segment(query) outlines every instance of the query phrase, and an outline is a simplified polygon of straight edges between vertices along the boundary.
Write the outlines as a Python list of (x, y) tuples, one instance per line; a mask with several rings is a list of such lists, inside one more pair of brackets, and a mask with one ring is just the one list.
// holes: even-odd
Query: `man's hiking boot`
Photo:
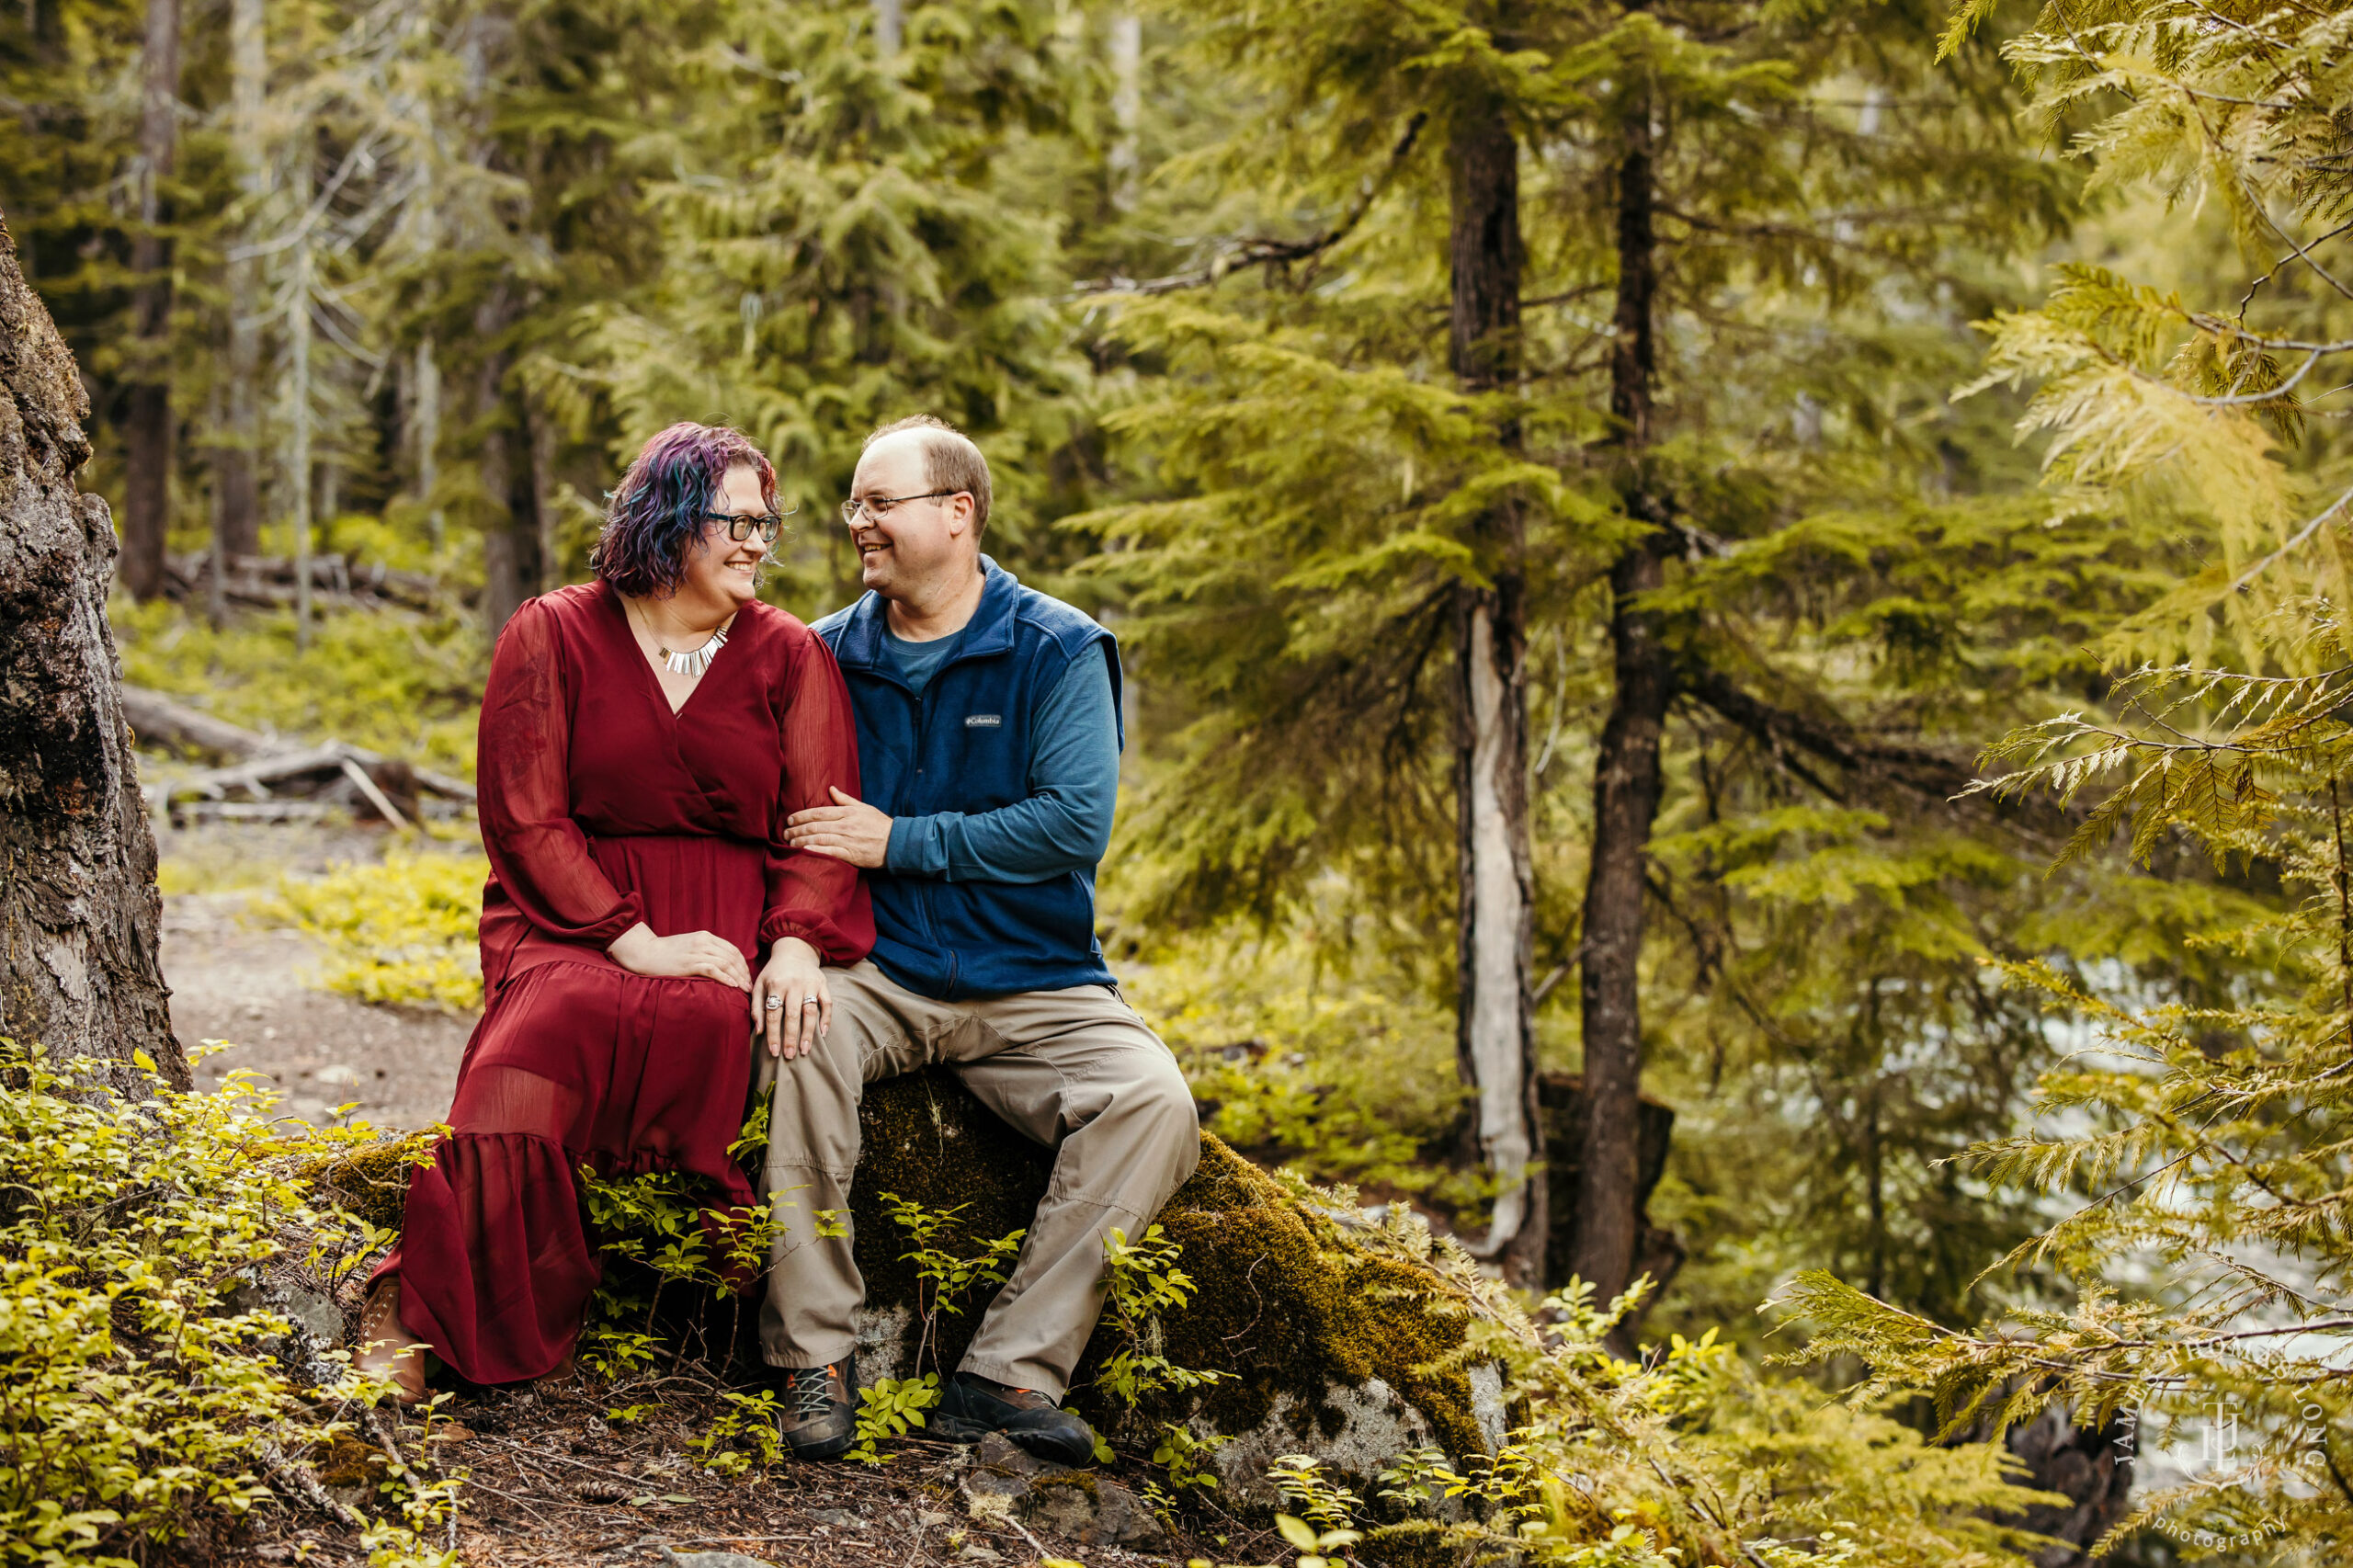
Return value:
[(833, 1364), (811, 1369), (779, 1369), (779, 1433), (797, 1458), (827, 1460), (844, 1454), (855, 1442), (858, 1387), (854, 1355)]
[(1086, 1422), (1039, 1392), (1010, 1387), (961, 1369), (949, 1381), (930, 1427), (937, 1436), (957, 1442), (977, 1442), (990, 1432), (1002, 1432), (1011, 1441), (1039, 1458), (1072, 1466), (1088, 1463), (1095, 1456), (1095, 1436)]

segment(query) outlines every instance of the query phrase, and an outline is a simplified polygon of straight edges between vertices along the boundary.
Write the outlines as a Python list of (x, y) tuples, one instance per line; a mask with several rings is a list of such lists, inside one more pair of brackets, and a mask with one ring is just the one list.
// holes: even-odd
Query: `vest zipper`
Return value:
[[(948, 960), (948, 990), (952, 998), (958, 964), (956, 955), (940, 940), (932, 897), (931, 878), (923, 878), (916, 891), (927, 934), (935, 949), (944, 954)], [(914, 757), (917, 764), (916, 778), (924, 778), (931, 705), (928, 701), (929, 691), (944, 671), (938, 671), (922, 691), (913, 694), (916, 710), (916, 742)]]

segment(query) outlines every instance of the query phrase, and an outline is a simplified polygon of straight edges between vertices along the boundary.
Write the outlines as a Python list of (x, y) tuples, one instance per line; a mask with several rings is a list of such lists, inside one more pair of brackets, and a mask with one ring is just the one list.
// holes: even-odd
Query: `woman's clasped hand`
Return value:
[(624, 969), (638, 975), (659, 978), (706, 978), (745, 991), (752, 989), (752, 974), (743, 953), (733, 943), (706, 930), (694, 930), (668, 937), (657, 936), (642, 921), (615, 939), (608, 948), (608, 955)]

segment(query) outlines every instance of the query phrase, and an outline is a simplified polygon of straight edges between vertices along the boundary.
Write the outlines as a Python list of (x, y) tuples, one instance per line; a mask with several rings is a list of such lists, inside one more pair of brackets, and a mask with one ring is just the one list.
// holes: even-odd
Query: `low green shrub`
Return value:
[[(210, 1093), (176, 1093), (150, 1072), (147, 1096), (134, 1100), (109, 1087), (98, 1062), (65, 1062), (0, 1040), (0, 1563), (122, 1565), (149, 1557), (154, 1546), (230, 1527), (256, 1511), (319, 1498), (308, 1460), (348, 1441), (382, 1389), (352, 1373), (341, 1350), (306, 1357), (312, 1387), (287, 1367), (293, 1325), (265, 1304), (264, 1283), (288, 1283), (332, 1296), (384, 1239), (381, 1228), (320, 1202), (304, 1171), (369, 1135), (270, 1119), (273, 1097), (239, 1073)], [(360, 1537), (376, 1568), (450, 1563), (420, 1533), (448, 1519), (457, 1481), (426, 1478), (396, 1454), (385, 1463)]]
[(339, 863), (320, 878), (284, 877), (256, 915), (293, 925), (323, 942), (329, 955), (320, 983), (324, 988), (372, 1004), (402, 1004), (468, 1011), (481, 1006), (482, 986), (477, 935), (487, 860), (478, 852), (459, 854), (429, 849), (392, 849), (380, 863)]

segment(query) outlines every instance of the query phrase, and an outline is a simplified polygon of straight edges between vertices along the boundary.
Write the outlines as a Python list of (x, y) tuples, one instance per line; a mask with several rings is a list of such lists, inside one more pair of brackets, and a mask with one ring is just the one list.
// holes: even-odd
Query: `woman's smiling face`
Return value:
[[(699, 543), (688, 543), (680, 596), (703, 601), (727, 614), (756, 598), (758, 569), (770, 549), (756, 527), (740, 541), (731, 538), (727, 523), (706, 519)], [(759, 519), (768, 514), (758, 471), (745, 463), (728, 468), (709, 506), (710, 514)]]

